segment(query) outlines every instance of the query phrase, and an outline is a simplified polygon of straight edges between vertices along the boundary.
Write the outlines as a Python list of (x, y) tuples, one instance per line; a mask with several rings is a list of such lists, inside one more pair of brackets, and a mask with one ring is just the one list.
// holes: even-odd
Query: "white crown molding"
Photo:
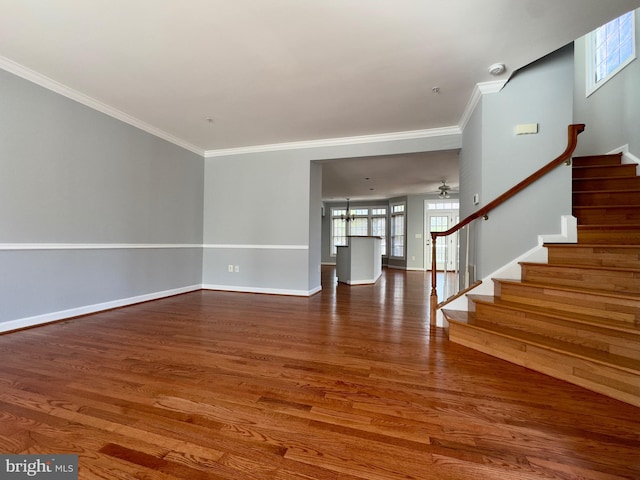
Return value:
[(188, 248), (202, 248), (202, 244), (111, 244), (91, 244), (69, 243), (0, 243), (0, 251), (13, 250), (86, 250), (126, 249), (165, 249)]
[(84, 105), (142, 130), (201, 156), (205, 155), (203, 150), (181, 139), (121, 111), (39, 73), (21, 65), (5, 57), (0, 56), (0, 68), (29, 81)]
[(410, 140), (441, 137), (461, 134), (460, 128), (456, 126), (439, 128), (369, 135), (326, 139), (296, 142), (262, 145), (216, 150), (209, 150), (204, 152), (205, 158), (268, 152), (288, 150), (343, 146), (362, 144)]
[(468, 122), (482, 95), (499, 92), (507, 82), (506, 80), (478, 83), (475, 87), (457, 126), (370, 135), (334, 138), (306, 141), (260, 145), (214, 150), (204, 150), (132, 116), (37, 72), (19, 64), (5, 57), (0, 56), (0, 68), (38, 85), (112, 117), (194, 153), (207, 158), (289, 150), (344, 146), (372, 143), (412, 140), (460, 135)]
[(500, 81), (495, 81), (479, 83), (475, 85), (470, 98), (461, 117), (458, 127), (461, 132), (464, 130), (482, 96), (488, 94), (496, 93), (500, 92), (508, 80), (498, 80)]

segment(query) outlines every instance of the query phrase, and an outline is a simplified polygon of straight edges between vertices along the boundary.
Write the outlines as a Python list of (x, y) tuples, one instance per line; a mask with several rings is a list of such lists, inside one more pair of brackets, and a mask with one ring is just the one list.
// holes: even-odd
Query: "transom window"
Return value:
[(429, 202), (427, 206), (428, 210), (459, 210), (459, 201), (457, 200), (446, 202)]
[(634, 11), (625, 14), (600, 27), (587, 35), (587, 97), (636, 58), (635, 45), (635, 24)]

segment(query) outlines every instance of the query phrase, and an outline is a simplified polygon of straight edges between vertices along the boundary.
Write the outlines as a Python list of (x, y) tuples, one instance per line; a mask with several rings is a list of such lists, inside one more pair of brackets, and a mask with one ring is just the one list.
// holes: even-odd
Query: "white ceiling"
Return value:
[(65, 89), (161, 136), (200, 153), (234, 148), (457, 126), (476, 83), (495, 80), (487, 71), (488, 65), (502, 61), (508, 68), (505, 79), (514, 71), (568, 43), (618, 15), (640, 6), (639, 0), (157, 0), (0, 0), (0, 67)]
[(343, 159), (323, 162), (323, 201), (344, 201), (348, 196), (351, 200), (384, 199), (408, 195), (437, 194), (443, 179), (451, 188), (450, 193), (457, 193), (459, 184), (458, 153), (457, 149), (440, 151), (398, 155)]

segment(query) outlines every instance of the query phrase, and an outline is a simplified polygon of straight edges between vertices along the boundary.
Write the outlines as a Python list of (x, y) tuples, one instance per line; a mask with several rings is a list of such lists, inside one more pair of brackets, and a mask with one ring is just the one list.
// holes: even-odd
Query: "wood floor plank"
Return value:
[(582, 479), (601, 480), (640, 478), (640, 409), (449, 342), (444, 331), (429, 326), (429, 274), (386, 269), (376, 285), (352, 287), (336, 283), (333, 267), (323, 267), (323, 292), (309, 298), (200, 291), (69, 320), (0, 336), (0, 453), (78, 453), (81, 479), (263, 479), (267, 480), (458, 479)]

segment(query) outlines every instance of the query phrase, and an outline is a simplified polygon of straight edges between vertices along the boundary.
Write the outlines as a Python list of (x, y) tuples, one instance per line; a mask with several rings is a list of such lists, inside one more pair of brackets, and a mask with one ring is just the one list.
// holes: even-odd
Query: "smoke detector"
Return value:
[(492, 75), (497, 76), (503, 74), (506, 70), (506, 68), (504, 64), (500, 63), (494, 63), (496, 64), (492, 64), (488, 69), (488, 72)]

